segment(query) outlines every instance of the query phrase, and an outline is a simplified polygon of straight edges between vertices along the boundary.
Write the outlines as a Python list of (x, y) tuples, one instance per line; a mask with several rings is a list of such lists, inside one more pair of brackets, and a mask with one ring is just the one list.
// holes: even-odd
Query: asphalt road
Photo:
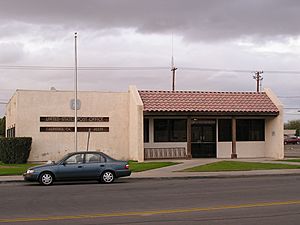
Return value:
[(219, 179), (169, 179), (147, 180), (121, 179), (116, 183), (108, 185), (93, 182), (87, 183), (62, 183), (47, 187), (40, 186), (36, 184), (20, 183), (9, 183), (0, 185), (0, 224), (17, 224), (21, 225), (34, 224), (42, 225), (55, 224), (85, 224), (92, 225), (151, 224), (155, 225), (166, 224), (184, 225), (195, 224), (213, 225), (218, 224), (226, 225), (241, 224), (245, 225), (252, 224), (292, 225), (299, 224), (300, 218), (300, 176), (274, 176), (271, 177), (233, 178)]

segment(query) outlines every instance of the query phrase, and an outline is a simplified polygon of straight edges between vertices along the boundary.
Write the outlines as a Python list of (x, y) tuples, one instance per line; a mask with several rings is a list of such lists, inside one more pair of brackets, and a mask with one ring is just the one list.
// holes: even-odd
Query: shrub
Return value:
[(14, 164), (26, 163), (28, 159), (30, 152), (31, 148), (32, 138), (30, 137), (18, 137), (16, 138), (0, 138), (0, 159), (3, 163)]

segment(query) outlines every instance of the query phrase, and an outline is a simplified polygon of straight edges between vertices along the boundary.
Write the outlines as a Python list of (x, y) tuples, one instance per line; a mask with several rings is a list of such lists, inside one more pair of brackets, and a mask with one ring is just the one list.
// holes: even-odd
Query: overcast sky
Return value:
[[(247, 91), (256, 91), (255, 81), (252, 77), (257, 70), (264, 70), (262, 88), (271, 88), (280, 98), (286, 108), (298, 108), (287, 110), (285, 119), (300, 119), (300, 100), (299, 85), (300, 73), (287, 73), (283, 71), (300, 71), (300, 1), (296, 0), (146, 0), (28, 0), (0, 0), (0, 103), (7, 102), (16, 89), (38, 89), (47, 90), (53, 87), (59, 90), (73, 90), (74, 74), (73, 70), (44, 70), (13, 69), (6, 66), (31, 66), (74, 67), (74, 32), (78, 32), (78, 67), (151, 67), (150, 70), (80, 70), (78, 74), (79, 90), (114, 91), (126, 91), (129, 85), (136, 85), (138, 89), (171, 90), (171, 71), (172, 41), (174, 58), (177, 69), (176, 90)], [(4, 115), (4, 104), (0, 104), (0, 116)], [(204, 68), (219, 69), (218, 71), (203, 70)], [(187, 68), (200, 68), (197, 70), (191, 70)], [(231, 70), (246, 70), (240, 72)]]

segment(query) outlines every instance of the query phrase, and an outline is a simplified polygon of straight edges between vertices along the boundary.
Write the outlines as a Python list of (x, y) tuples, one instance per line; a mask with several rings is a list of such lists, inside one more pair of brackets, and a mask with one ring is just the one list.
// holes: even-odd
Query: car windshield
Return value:
[(55, 164), (59, 164), (63, 162), (64, 160), (65, 162), (65, 159), (69, 157), (72, 153), (70, 153), (64, 156), (59, 160), (56, 162), (55, 163)]

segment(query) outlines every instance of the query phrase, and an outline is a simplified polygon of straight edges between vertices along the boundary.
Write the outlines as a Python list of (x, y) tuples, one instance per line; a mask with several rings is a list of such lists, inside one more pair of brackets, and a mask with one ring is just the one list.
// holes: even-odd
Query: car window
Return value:
[(84, 154), (76, 154), (71, 156), (65, 160), (65, 163), (70, 164), (78, 164), (83, 163)]
[(87, 155), (86, 153), (86, 163), (98, 163), (105, 162), (105, 158), (99, 154), (92, 153), (88, 153)]

